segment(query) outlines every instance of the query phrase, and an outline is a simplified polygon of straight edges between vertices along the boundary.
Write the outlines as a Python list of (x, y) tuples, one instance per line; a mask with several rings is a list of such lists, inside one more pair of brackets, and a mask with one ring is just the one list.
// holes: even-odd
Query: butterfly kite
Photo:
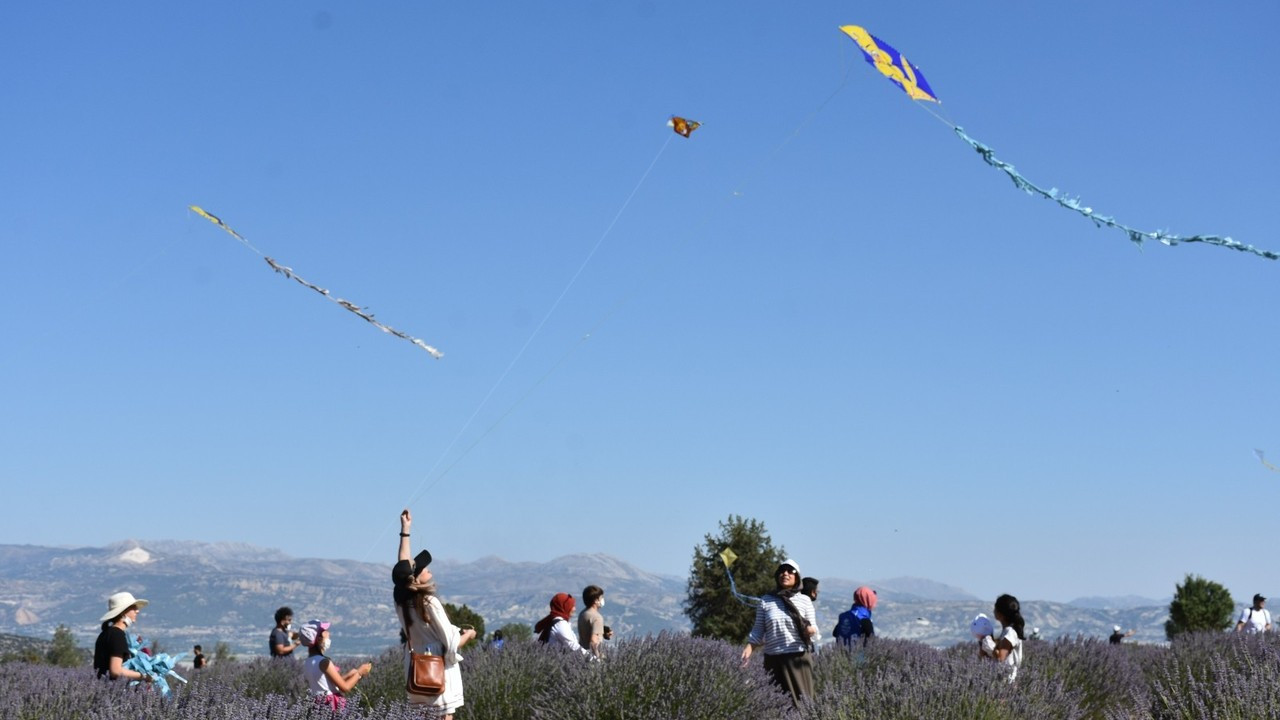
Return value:
[(311, 283), (296, 275), (293, 270), (264, 255), (221, 219), (198, 206), (193, 205), (188, 208), (208, 220), (238, 240), (247, 247), (262, 256), (266, 263), (276, 272), (318, 293), (331, 301), (365, 320), (384, 332), (408, 341), (424, 350), (439, 360), (443, 355), (441, 352), (417, 338), (377, 321), (366, 309), (344, 299), (333, 297), (328, 290)]
[[(992, 148), (968, 136), (962, 128), (938, 116), (964, 141), (980, 154), (986, 163), (1006, 173), (1016, 186), (1029, 194), (1041, 196), (1082, 215), (1099, 227), (1111, 227), (1125, 232), (1131, 241), (1139, 245), (1148, 240), (1155, 240), (1169, 246), (1185, 243), (1202, 243), (1254, 254), (1271, 260), (1280, 259), (1280, 254), (1251, 246), (1226, 237), (1211, 235), (1180, 236), (1160, 231), (1142, 231), (1120, 223), (1110, 217), (1098, 214), (1091, 207), (1083, 206), (1078, 199), (1067, 196), (1054, 188), (1046, 189), (1035, 184), (1017, 172), (1013, 166), (996, 157)], [(901, 53), (860, 26), (849, 25), (839, 28), (858, 45), (866, 61), (906, 93), (912, 100), (936, 103), (940, 101), (917, 66), (907, 60)]]
[(667, 124), (673, 128), (674, 132), (686, 138), (690, 137), (693, 131), (700, 127), (701, 123), (677, 116), (672, 115)]

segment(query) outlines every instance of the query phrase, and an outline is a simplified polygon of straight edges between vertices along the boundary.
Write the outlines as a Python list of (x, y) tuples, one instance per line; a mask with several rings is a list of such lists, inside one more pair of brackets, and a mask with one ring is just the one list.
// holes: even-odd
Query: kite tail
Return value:
[(737, 588), (732, 573), (726, 563), (725, 568), (730, 583), (733, 596), (741, 603), (749, 607), (758, 607), (762, 600), (758, 597), (745, 595), (740, 593)]
[(368, 322), (384, 332), (405, 340), (422, 349), (438, 360), (444, 356), (441, 352), (424, 341), (380, 322), (366, 309), (344, 299), (333, 297), (329, 290), (307, 281), (295, 273), (292, 268), (282, 264), (261, 252), (221, 219), (198, 206), (192, 205), (188, 208), (210, 221), (238, 240), (247, 247), (262, 257), (275, 272), (295, 281), (301, 285), (310, 289)]
[(1036, 185), (1022, 175), (1010, 164), (996, 157), (992, 148), (969, 136), (958, 126), (953, 126), (954, 132), (980, 155), (987, 164), (1005, 172), (1014, 184), (1023, 191), (1055, 202), (1064, 208), (1077, 212), (1091, 221), (1098, 227), (1112, 227), (1123, 231), (1131, 241), (1140, 246), (1147, 240), (1155, 240), (1169, 246), (1185, 243), (1202, 243), (1254, 254), (1267, 259), (1280, 259), (1280, 254), (1235, 241), (1229, 237), (1213, 235), (1198, 235), (1183, 237), (1161, 231), (1141, 231), (1118, 222), (1113, 218), (1096, 213), (1092, 208), (1082, 205), (1078, 199), (1062, 194), (1055, 188), (1045, 189)]

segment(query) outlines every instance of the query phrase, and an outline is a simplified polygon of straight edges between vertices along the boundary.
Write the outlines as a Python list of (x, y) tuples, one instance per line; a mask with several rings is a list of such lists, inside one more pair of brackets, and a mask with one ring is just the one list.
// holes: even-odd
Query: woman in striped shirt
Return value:
[(757, 609), (755, 621), (741, 655), (743, 667), (747, 664), (754, 651), (763, 646), (765, 668), (770, 671), (776, 683), (791, 696), (794, 704), (798, 704), (800, 697), (813, 696), (813, 680), (810, 650), (818, 632), (815, 610), (811, 600), (800, 592), (801, 577), (797, 563), (787, 558), (775, 572), (776, 590), (761, 597), (761, 604)]

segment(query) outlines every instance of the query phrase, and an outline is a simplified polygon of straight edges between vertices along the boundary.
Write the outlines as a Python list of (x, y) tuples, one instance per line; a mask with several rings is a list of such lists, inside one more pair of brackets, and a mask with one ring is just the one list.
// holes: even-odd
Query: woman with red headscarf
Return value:
[(855, 590), (851, 609), (840, 614), (838, 622), (832, 634), (840, 644), (847, 647), (851, 645), (854, 639), (860, 637), (864, 645), (870, 637), (874, 636), (874, 628), (872, 620), (872, 613), (878, 601), (876, 591), (866, 586), (862, 586)]
[(594, 660), (594, 656), (580, 645), (569, 620), (573, 615), (575, 601), (572, 595), (565, 593), (558, 593), (550, 600), (550, 613), (535, 624), (534, 629), (539, 641), (551, 647), (561, 648), (580, 653)]

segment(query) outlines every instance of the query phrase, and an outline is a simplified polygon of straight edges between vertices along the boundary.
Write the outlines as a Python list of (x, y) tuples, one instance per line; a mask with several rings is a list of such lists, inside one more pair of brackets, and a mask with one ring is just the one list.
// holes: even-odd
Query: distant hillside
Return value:
[[(92, 645), (107, 595), (125, 589), (152, 602), (142, 615), (137, 631), (176, 653), (200, 642), (206, 650), (225, 640), (237, 654), (265, 655), (273, 613), (281, 604), (293, 607), (297, 623), (316, 616), (333, 622), (335, 647), (344, 653), (373, 655), (397, 643), (398, 629), (391, 606), (390, 564), (291, 557), (279, 551), (240, 544), (157, 541), (126, 541), (103, 548), (58, 548), (0, 545), (0, 632), (50, 639), (57, 624), (70, 626), (83, 648)], [(606, 620), (619, 636), (690, 629), (682, 610), (686, 579), (646, 572), (616, 558), (599, 554), (574, 554), (543, 563), (509, 562), (493, 556), (467, 563), (441, 559), (432, 564), (443, 601), (468, 606), (484, 617), (489, 631), (508, 623), (531, 624), (546, 613), (549, 597), (562, 590), (578, 596), (586, 584), (600, 584), (607, 592)], [(896, 578), (882, 581), (823, 580), (818, 605), (820, 630), (826, 638), (859, 583), (876, 587), (880, 601), (875, 614), (876, 631), (882, 636), (914, 639), (938, 647), (968, 641), (967, 624), (977, 612), (990, 613), (990, 600), (977, 598), (960, 589), (920, 578)], [(1162, 642), (1167, 605), (1107, 609), (1060, 603), (1025, 601), (1024, 617), (1046, 637), (1109, 634), (1113, 624), (1138, 630), (1134, 641)]]
[(1133, 595), (1105, 597), (1090, 596), (1078, 598), (1071, 601), (1067, 604), (1079, 607), (1097, 609), (1129, 609), (1141, 607), (1168, 606), (1170, 598), (1159, 600)]
[[(124, 589), (150, 601), (137, 626), (140, 633), (178, 651), (198, 642), (209, 648), (224, 640), (239, 654), (265, 654), (275, 608), (287, 604), (294, 609), (296, 623), (316, 616), (334, 622), (335, 645), (347, 653), (377, 653), (398, 642), (398, 627), (391, 607), (390, 564), (293, 558), (280, 552), (243, 545), (131, 541), (102, 548), (52, 548), (0, 545), (0, 631), (50, 637), (57, 624), (68, 624), (83, 647), (95, 638), (107, 595)], [(545, 615), (549, 598), (558, 591), (578, 593), (589, 583), (608, 588), (610, 624), (619, 635), (655, 633), (666, 629), (688, 629), (680, 605), (684, 589), (683, 580), (647, 573), (616, 559), (601, 555), (571, 555), (543, 563), (510, 563), (493, 557), (465, 564), (443, 559), (432, 564), (443, 601), (467, 606), (482, 614), (489, 630), (510, 622), (531, 623)]]
[(0, 633), (0, 658), (23, 657), (32, 654), (43, 657), (48, 652), (52, 645), (51, 640), (47, 640), (19, 635)]

